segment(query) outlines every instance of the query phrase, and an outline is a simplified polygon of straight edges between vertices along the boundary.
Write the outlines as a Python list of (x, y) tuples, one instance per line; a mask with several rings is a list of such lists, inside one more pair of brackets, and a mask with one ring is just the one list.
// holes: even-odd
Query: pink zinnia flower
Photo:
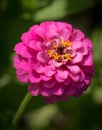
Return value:
[(87, 38), (85, 36), (80, 30), (76, 29), (73, 28), (70, 24), (62, 22), (44, 22), (39, 25), (35, 25), (30, 28), (28, 32), (24, 33), (21, 38), (21, 42), (16, 45), (14, 49), (16, 53), (15, 57), (14, 58), (14, 66), (16, 69), (16, 73), (19, 80), (19, 81), (24, 82), (28, 82), (29, 84), (28, 91), (34, 96), (41, 94), (45, 99), (48, 103), (53, 103), (57, 101), (55, 100), (67, 100), (70, 96), (74, 96), (77, 97), (81, 95), (87, 88), (90, 84), (91, 79), (93, 75), (94, 68), (93, 61), (93, 56), (92, 45), (91, 41)]

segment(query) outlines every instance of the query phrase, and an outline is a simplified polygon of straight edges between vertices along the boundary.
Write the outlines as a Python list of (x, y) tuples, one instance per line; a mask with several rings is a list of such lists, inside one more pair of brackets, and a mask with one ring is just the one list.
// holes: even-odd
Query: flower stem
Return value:
[(18, 121), (22, 114), (27, 105), (30, 100), (32, 96), (31, 94), (27, 93), (25, 97), (21, 103), (17, 111), (16, 115), (15, 115), (13, 120), (12, 123), (13, 125), (17, 125)]

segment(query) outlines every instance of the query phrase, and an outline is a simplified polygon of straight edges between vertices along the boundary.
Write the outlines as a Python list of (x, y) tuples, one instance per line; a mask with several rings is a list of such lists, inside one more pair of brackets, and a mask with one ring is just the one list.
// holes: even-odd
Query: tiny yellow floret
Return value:
[(48, 50), (48, 54), (51, 58), (52, 56), (53, 58), (54, 50)]
[(72, 43), (68, 40), (69, 41), (64, 41), (60, 40), (60, 44), (64, 47), (65, 47), (69, 46), (67, 47), (72, 46)]
[(68, 40), (66, 44), (68, 45), (66, 46), (72, 46), (72, 42), (71, 42)]
[(61, 56), (57, 53), (55, 53), (54, 57), (53, 55), (54, 60), (59, 60)]
[(68, 60), (72, 60), (72, 55), (68, 53), (67, 52), (64, 56), (65, 59)]

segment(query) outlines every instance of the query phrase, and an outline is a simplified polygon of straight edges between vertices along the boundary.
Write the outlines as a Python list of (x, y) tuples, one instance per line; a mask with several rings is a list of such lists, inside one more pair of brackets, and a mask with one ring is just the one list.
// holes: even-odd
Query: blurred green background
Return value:
[[(102, 130), (102, 0), (0, 0), (0, 130)], [(12, 61), (14, 53), (13, 50), (15, 44), (19, 42), (21, 34), (29, 29), (33, 24), (37, 24), (43, 21), (47, 21), (49, 20), (60, 21), (64, 21), (72, 24), (74, 28), (78, 28), (82, 30), (86, 35), (88, 37), (93, 41), (94, 50), (95, 73), (90, 87), (88, 89), (82, 96), (76, 99), (72, 97), (66, 102), (58, 102), (52, 105), (46, 104), (41, 96), (33, 97), (23, 114), (21, 118), (17, 127), (13, 128), (11, 124), (12, 119), (27, 91), (27, 84), (19, 83), (16, 77), (15, 70), (13, 67), (13, 61)]]

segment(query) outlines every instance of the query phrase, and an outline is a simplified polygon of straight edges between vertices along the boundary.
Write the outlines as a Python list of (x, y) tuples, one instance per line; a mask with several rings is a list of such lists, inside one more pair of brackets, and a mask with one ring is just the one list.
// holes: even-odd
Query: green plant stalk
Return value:
[(29, 93), (27, 93), (25, 97), (21, 103), (18, 109), (16, 114), (13, 119), (12, 123), (14, 126), (17, 125), (18, 122), (22, 114), (28, 103), (32, 97), (33, 96)]

